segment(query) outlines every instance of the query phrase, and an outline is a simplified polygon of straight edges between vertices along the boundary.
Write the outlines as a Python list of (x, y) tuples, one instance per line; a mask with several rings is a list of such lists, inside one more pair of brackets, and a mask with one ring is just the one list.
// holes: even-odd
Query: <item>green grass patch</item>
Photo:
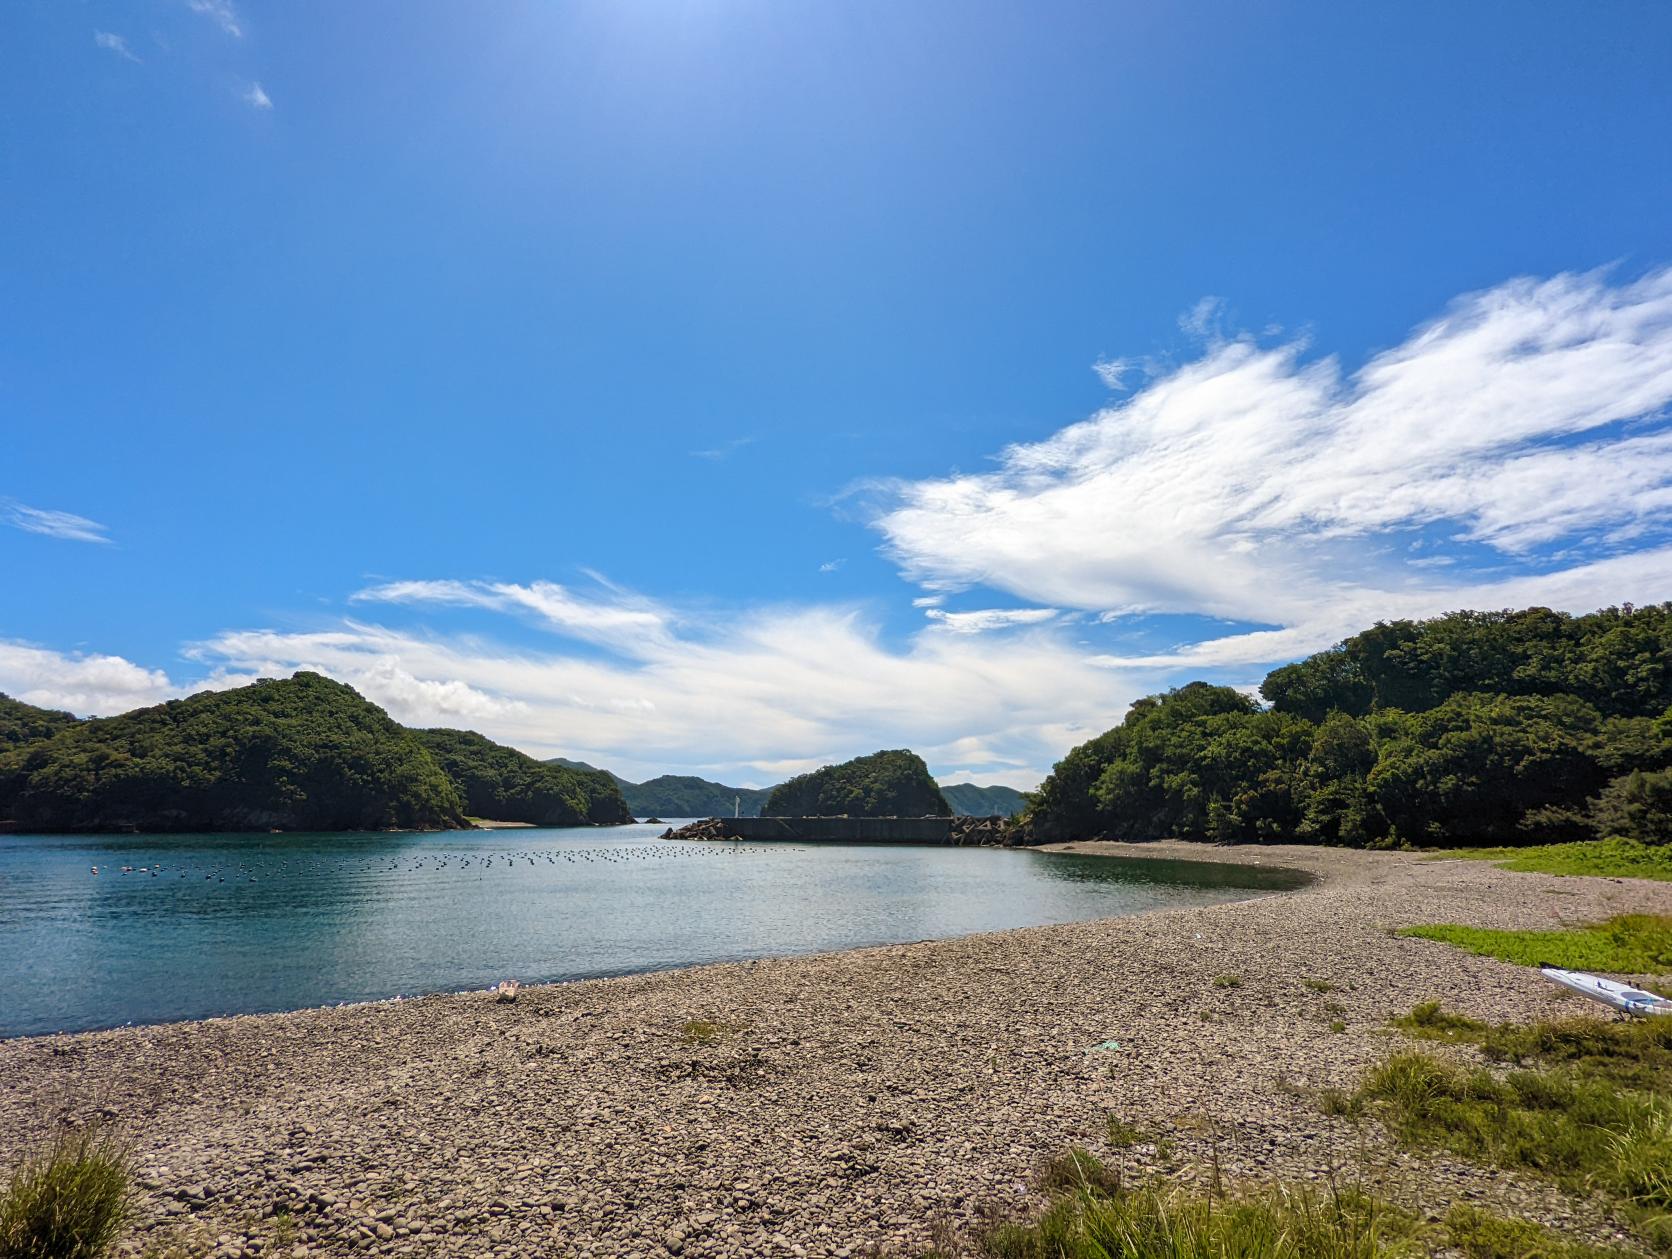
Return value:
[(1280, 1186), (1225, 1194), (1195, 1191), (1153, 1180), (1131, 1188), (1082, 1151), (1052, 1165), (1052, 1178), (1042, 1184), (1055, 1195), (1044, 1213), (1032, 1221), (1001, 1224), (978, 1239), (977, 1253), (992, 1259), (1340, 1259), (1403, 1259), (1429, 1253), (1419, 1238), (1420, 1226), (1412, 1215), (1355, 1189), (1321, 1190)]
[(1357, 1187), (1270, 1185), (1236, 1188), (1197, 1188), (1151, 1177), (1132, 1184), (1084, 1150), (1072, 1150), (1042, 1167), (1037, 1184), (1050, 1196), (1046, 1210), (1030, 1219), (998, 1223), (965, 1242), (949, 1237), (931, 1256), (975, 1255), (990, 1259), (1408, 1259), (1445, 1253), (1475, 1259), (1620, 1259), (1634, 1252), (1613, 1250), (1566, 1238), (1530, 1221), (1501, 1216), (1474, 1205), (1458, 1204), (1434, 1224)]
[(1223, 974), (1213, 978), (1214, 986), (1221, 989), (1234, 989), (1241, 987), (1242, 981), (1240, 976), (1233, 974)]
[(1469, 1259), (1610, 1259), (1630, 1253), (1564, 1237), (1531, 1221), (1498, 1215), (1471, 1205), (1459, 1203), (1451, 1208), (1444, 1218), (1446, 1241)]
[(129, 1149), (122, 1139), (107, 1129), (92, 1126), (59, 1133), (49, 1146), (27, 1157), (13, 1170), (0, 1201), (0, 1259), (100, 1259), (111, 1252), (132, 1210), (133, 1196)]
[(1437, 857), (1492, 861), (1511, 871), (1599, 877), (1628, 877), (1672, 881), (1672, 845), (1651, 845), (1623, 838), (1573, 842), (1513, 848), (1465, 849), (1443, 851)]
[(1672, 970), (1672, 918), (1654, 915), (1623, 915), (1592, 926), (1550, 931), (1502, 931), (1451, 924), (1420, 925), (1399, 930), (1398, 935), (1444, 942), (1477, 954), (1532, 967), (1546, 962), (1563, 968), (1599, 972), (1640, 974)]
[[(1419, 1052), (1400, 1052), (1367, 1074), (1356, 1094), (1323, 1097), (1326, 1112), (1354, 1116), (1375, 1110), (1402, 1144), (1443, 1149), (1470, 1160), (1545, 1174), (1573, 1192), (1601, 1193), (1619, 1202), (1655, 1251), (1672, 1255), (1672, 1026), (1659, 1019), (1616, 1023), (1587, 1019), (1491, 1028), (1446, 1014), (1430, 1002), (1396, 1023), (1417, 1035), (1436, 1028), (1441, 1039), (1474, 1042), (1492, 1066), (1462, 1066)], [(1499, 1241), (1512, 1250), (1514, 1239), (1507, 1234)]]

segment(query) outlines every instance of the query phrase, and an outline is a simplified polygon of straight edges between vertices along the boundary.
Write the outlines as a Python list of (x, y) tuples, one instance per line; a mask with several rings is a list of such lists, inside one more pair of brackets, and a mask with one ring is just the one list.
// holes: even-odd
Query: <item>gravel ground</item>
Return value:
[[(1298, 892), (1227, 905), (842, 953), (531, 988), (513, 1005), (477, 993), (0, 1043), (0, 1165), (59, 1121), (107, 1117), (136, 1137), (145, 1193), (131, 1251), (190, 1254), (623, 1255), (908, 1255), (994, 1211), (1026, 1208), (1037, 1162), (1073, 1143), (1101, 1151), (1110, 1114), (1150, 1134), (1112, 1161), (1200, 1176), (1215, 1158), (1224, 1177), (1363, 1177), (1410, 1204), (1433, 1212), (1460, 1198), (1500, 1205), (1598, 1239), (1612, 1232), (1599, 1207), (1528, 1180), (1389, 1150), (1376, 1127), (1323, 1116), (1314, 1095), (1321, 1086), (1349, 1087), (1397, 1042), (1385, 1020), (1432, 996), (1475, 1018), (1520, 1020), (1579, 1011), (1533, 972), (1390, 934), (1399, 925), (1440, 921), (1523, 928), (1576, 924), (1627, 911), (1672, 913), (1672, 884), (1505, 873), (1491, 864), (1294, 847), (1074, 844), (1076, 851), (1281, 863), (1320, 876)], [(685, 1031), (691, 1019), (719, 1024), (704, 1044)]]

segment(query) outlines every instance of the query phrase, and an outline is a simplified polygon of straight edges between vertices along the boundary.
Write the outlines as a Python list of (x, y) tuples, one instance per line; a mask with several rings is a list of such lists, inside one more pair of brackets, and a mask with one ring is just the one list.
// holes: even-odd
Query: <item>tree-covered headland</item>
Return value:
[(0, 697), (0, 818), (28, 831), (164, 831), (441, 829), (465, 826), (467, 813), (501, 820), (563, 826), (631, 820), (623, 800), (608, 775), (579, 773), (543, 763), (465, 731), (409, 731), (348, 686), (307, 671), (289, 678), (201, 694), (113, 717), (81, 720)]
[(1295, 841), (1350, 845), (1534, 843), (1618, 835), (1654, 843), (1672, 842), (1672, 603), (1573, 616), (1539, 608), (1510, 612), (1460, 612), (1430, 620), (1386, 622), (1268, 675), (1260, 689), (1267, 706), (1233, 688), (1196, 682), (1137, 702), (1118, 726), (1070, 751), (1035, 794), (1021, 824), (1033, 842), (1075, 838)]
[(788, 817), (901, 817), (952, 816), (952, 810), (920, 757), (904, 749), (881, 751), (793, 778), (774, 788), (762, 812), (765, 816)]
[(460, 792), (468, 815), (503, 821), (522, 821), (544, 826), (624, 823), (634, 820), (615, 780), (604, 771), (572, 769), (536, 759), (514, 749), (496, 743), (475, 732), (447, 729), (417, 730), (418, 737)]

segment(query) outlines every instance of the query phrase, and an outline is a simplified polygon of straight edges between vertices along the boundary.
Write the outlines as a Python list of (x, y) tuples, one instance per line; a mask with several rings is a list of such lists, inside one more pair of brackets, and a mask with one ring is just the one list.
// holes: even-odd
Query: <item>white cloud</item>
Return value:
[(818, 571), (822, 574), (828, 574), (838, 572), (846, 563), (846, 557), (828, 561), (819, 565)]
[(186, 0), (187, 7), (194, 12), (211, 20), (226, 34), (235, 38), (241, 38), (244, 33), (239, 16), (229, 0)]
[(140, 63), (140, 59), (131, 50), (124, 37), (118, 34), (95, 30), (94, 35), (94, 41), (97, 46), (118, 56), (135, 63)]
[(110, 543), (107, 527), (93, 520), (67, 512), (35, 508), (12, 500), (0, 499), (0, 522), (24, 531), (60, 539), (96, 543)]
[(143, 668), (118, 656), (60, 652), (30, 644), (0, 640), (0, 692), (36, 706), (72, 711), (78, 715), (108, 715), (177, 698), (182, 692), (163, 671)]
[(1052, 620), (1058, 615), (1058, 610), (1049, 608), (1007, 609), (989, 609), (955, 612), (949, 612), (937, 607), (930, 607), (925, 610), (925, 616), (950, 632), (962, 634), (978, 634), (992, 630), (1038, 624)]
[(391, 582), (361, 590), (351, 597), (354, 602), (472, 606), (499, 611), (523, 611), (532, 614), (547, 630), (621, 649), (643, 642), (666, 640), (671, 614), (652, 601), (612, 589), (609, 599), (580, 598), (561, 585), (541, 580), (528, 584), (474, 581), (420, 580)]
[[(536, 754), (576, 756), (628, 775), (692, 771), (736, 780), (774, 781), (784, 773), (886, 747), (911, 745), (932, 763), (977, 764), (976, 744), (999, 770), (1048, 765), (1072, 744), (1111, 725), (1145, 686), (1117, 669), (1087, 667), (1084, 650), (1043, 627), (990, 638), (927, 629), (899, 649), (884, 645), (877, 629), (852, 609), (767, 608), (704, 622), (682, 615), (657, 634), (625, 637), (618, 658), (508, 647), (473, 637), (445, 637), (353, 621), (317, 632), (232, 631), (193, 646), (189, 654), (220, 677), (277, 676), (308, 667), (345, 681), (409, 724), (466, 725)], [(427, 593), (435, 599), (515, 610), (516, 604), (474, 599), (492, 583), (461, 583)]]
[(273, 107), (271, 100), (258, 82), (252, 82), (246, 90), (241, 94), (241, 99), (256, 109), (269, 110)]
[[(995, 472), (892, 484), (876, 524), (906, 576), (935, 593), (985, 586), (1031, 602), (1103, 612), (1173, 611), (1285, 626), (1279, 636), (1239, 636), (1238, 658), (1274, 660), (1322, 645), (1381, 616), (1539, 600), (1578, 610), (1625, 599), (1660, 600), (1672, 589), (1672, 563), (1660, 544), (1672, 506), (1672, 269), (1619, 285), (1596, 273), (1517, 281), (1461, 299), (1443, 316), (1347, 378), (1332, 359), (1307, 361), (1297, 344), (1264, 349), (1247, 340), (1213, 342), (1199, 360), (1150, 381), (1130, 398), (1044, 441), (1006, 449)], [(1495, 552), (1501, 572), (1482, 578), (1456, 565), (1440, 585), (1433, 564), (1411, 565), (1405, 541), (1416, 530), (1434, 530)], [(1186, 322), (1207, 329), (1219, 308), (1212, 304)]]

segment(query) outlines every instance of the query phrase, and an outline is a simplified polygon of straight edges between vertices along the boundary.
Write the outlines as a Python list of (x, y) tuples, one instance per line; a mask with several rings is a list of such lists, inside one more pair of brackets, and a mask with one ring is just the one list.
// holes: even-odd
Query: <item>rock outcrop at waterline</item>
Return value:
[(931, 844), (953, 846), (1014, 846), (1017, 832), (1005, 817), (836, 817), (778, 817), (710, 818), (665, 831), (660, 838), (682, 840), (773, 840), (800, 842)]

